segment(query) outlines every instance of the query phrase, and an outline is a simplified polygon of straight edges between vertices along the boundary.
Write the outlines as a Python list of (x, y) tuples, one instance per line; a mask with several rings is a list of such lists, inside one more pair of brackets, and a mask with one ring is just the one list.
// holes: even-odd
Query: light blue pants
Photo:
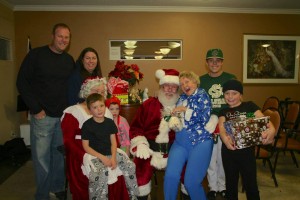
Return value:
[(178, 187), (182, 170), (187, 161), (186, 169), (184, 177), (184, 185), (191, 199), (196, 200), (205, 200), (206, 196), (205, 192), (202, 186), (202, 182), (206, 174), (210, 161), (212, 152), (213, 144), (213, 140), (208, 140), (203, 142), (199, 142), (196, 146), (192, 146), (191, 142), (185, 129), (180, 132), (176, 133), (176, 137), (174, 142), (171, 148), (169, 153), (167, 166), (164, 179), (164, 194), (165, 200), (176, 200), (177, 195), (178, 191)]
[(63, 145), (63, 140), (61, 127), (60, 118), (55, 118), (47, 116), (45, 118), (38, 120), (31, 116), (30, 132), (31, 138), (31, 144), (32, 158), (34, 166), (36, 182), (37, 187), (35, 197), (36, 200), (49, 200), (49, 192), (59, 192), (64, 190), (65, 177), (64, 162), (64, 158), (62, 154), (57, 149), (58, 146)]

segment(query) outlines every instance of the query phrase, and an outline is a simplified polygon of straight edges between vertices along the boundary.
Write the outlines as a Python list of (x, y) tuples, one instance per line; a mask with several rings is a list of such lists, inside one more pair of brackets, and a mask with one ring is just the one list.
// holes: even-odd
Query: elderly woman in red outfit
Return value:
[[(88, 119), (92, 117), (88, 109), (85, 100), (84, 102), (68, 107), (64, 112), (62, 119), (62, 126), (66, 158), (67, 172), (67, 176), (73, 200), (89, 200), (89, 194), (88, 190), (89, 180), (87, 176), (83, 172), (82, 168), (83, 163), (83, 159), (85, 152), (82, 145), (81, 134), (81, 128), (84, 122)], [(102, 94), (105, 98), (107, 94), (106, 82), (107, 83), (105, 78), (93, 77), (88, 77), (84, 82), (81, 87), (80, 94), (80, 98), (86, 99), (89, 94), (96, 93)], [(118, 181), (108, 186), (109, 192), (109, 200), (112, 194), (115, 199), (129, 199), (128, 194), (124, 180), (123, 176), (119, 176)], [(105, 116), (113, 119), (112, 115), (108, 109), (106, 111)]]

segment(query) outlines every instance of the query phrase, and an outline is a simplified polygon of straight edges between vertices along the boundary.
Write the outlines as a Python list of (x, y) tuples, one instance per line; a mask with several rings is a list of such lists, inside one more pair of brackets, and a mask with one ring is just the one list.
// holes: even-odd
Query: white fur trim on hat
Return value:
[(156, 71), (156, 76), (159, 80), (160, 79), (164, 76), (165, 76), (165, 71), (164, 71), (161, 69), (160, 69)]
[(179, 77), (177, 76), (167, 76), (169, 75), (165, 76), (161, 79), (160, 80), (159, 84), (161, 85), (166, 83), (170, 83), (179, 85)]
[(156, 76), (160, 81), (159, 80), (159, 85), (161, 85), (167, 83), (175, 84), (179, 85), (179, 77), (175, 75), (166, 75), (166, 72), (164, 70), (160, 69), (158, 70), (157, 70), (155, 74)]

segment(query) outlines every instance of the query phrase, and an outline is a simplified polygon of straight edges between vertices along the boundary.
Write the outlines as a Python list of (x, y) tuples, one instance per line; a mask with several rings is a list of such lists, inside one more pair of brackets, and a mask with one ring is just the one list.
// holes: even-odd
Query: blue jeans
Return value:
[(35, 119), (33, 115), (31, 117), (30, 129), (32, 158), (34, 166), (37, 189), (36, 191), (35, 198), (37, 200), (49, 200), (49, 192), (59, 192), (64, 190), (65, 177), (64, 162), (64, 158), (62, 154), (57, 149), (57, 147), (63, 145), (63, 140), (61, 127), (60, 118), (55, 118), (47, 116), (42, 119)]
[(204, 190), (202, 186), (202, 182), (206, 174), (210, 161), (212, 152), (213, 144), (213, 140), (209, 140), (201, 142), (194, 146), (192, 146), (191, 142), (185, 129), (184, 129), (176, 134), (176, 138), (171, 148), (169, 153), (167, 166), (164, 179), (164, 192), (165, 200), (176, 200), (181, 173), (184, 166), (187, 161), (186, 168), (184, 179), (184, 185), (191, 199), (204, 200), (206, 199), (206, 195)]

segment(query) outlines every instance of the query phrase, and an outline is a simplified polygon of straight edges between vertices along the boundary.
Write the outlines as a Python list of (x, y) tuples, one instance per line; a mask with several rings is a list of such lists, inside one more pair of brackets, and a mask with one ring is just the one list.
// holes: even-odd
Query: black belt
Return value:
[(156, 142), (152, 140), (148, 140), (148, 141), (150, 145), (150, 149), (151, 149), (156, 152), (160, 152), (164, 154), (168, 154), (169, 150), (171, 146), (171, 144), (167, 143), (156, 143)]

